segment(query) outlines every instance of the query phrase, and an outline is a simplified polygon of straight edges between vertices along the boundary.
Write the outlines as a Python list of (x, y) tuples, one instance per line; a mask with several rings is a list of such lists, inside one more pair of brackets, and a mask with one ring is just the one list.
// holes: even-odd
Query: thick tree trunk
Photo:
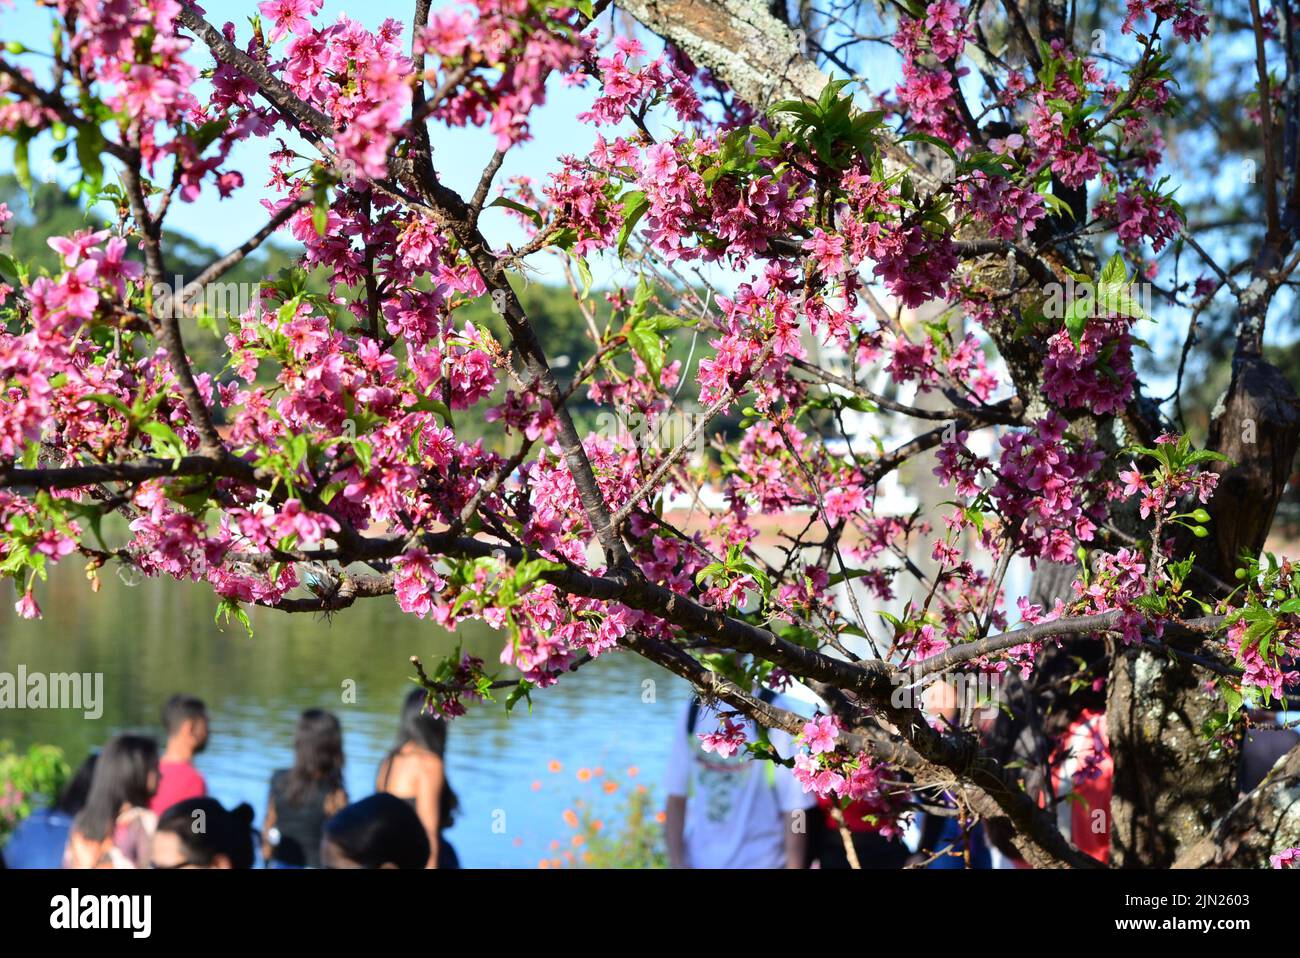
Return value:
[(779, 99), (805, 97), (816, 99), (830, 78), (802, 53), (796, 36), (788, 25), (772, 15), (757, 0), (618, 0), (618, 5), (657, 34), (671, 41), (697, 64), (705, 66), (728, 83), (738, 97), (758, 110)]
[(1236, 796), (1235, 750), (1216, 746), (1205, 738), (1201, 728), (1218, 706), (1203, 687), (1204, 672), (1181, 660), (1173, 660), (1147, 649), (1120, 649), (1112, 662), (1108, 693), (1107, 721), (1114, 768), (1114, 787), (1111, 809), (1111, 864), (1116, 867), (1167, 867), (1187, 848), (1205, 838), (1212, 823), (1230, 807)]
[[(1222, 704), (1204, 688), (1207, 673), (1188, 662), (1145, 649), (1121, 650), (1112, 665), (1107, 718), (1116, 776), (1112, 804), (1112, 863), (1122, 867), (1166, 867), (1206, 840), (1215, 821), (1226, 814), (1237, 798), (1236, 751), (1209, 741), (1201, 729)], [(1234, 461), (1217, 465), (1222, 478), (1209, 506), (1211, 535), (1202, 541), (1189, 538), (1179, 546), (1197, 552), (1198, 568), (1225, 583), (1232, 583), (1241, 554), (1258, 555), (1264, 545), (1300, 439), (1300, 405), (1290, 381), (1259, 356), (1238, 357), (1230, 387), (1216, 409), (1207, 444)], [(1250, 855), (1233, 861), (1249, 865)]]
[(1232, 462), (1215, 464), (1221, 475), (1217, 492), (1208, 508), (1212, 515), (1210, 547), (1199, 550), (1198, 565), (1225, 582), (1235, 586), (1234, 574), (1242, 554), (1259, 555), (1273, 522), (1277, 504), (1289, 478), (1300, 437), (1300, 401), (1292, 384), (1276, 367), (1256, 355), (1238, 359), (1230, 387), (1214, 413), (1207, 445), (1229, 457)]

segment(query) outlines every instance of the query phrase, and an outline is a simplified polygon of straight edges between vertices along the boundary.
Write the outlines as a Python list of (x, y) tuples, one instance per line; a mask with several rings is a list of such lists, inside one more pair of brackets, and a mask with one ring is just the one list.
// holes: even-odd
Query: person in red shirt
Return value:
[(1110, 807), (1112, 795), (1114, 769), (1109, 744), (1106, 713), (1085, 707), (1059, 740), (1052, 766), (1054, 793), (1062, 797), (1071, 793), (1078, 797), (1058, 804), (1058, 817), (1063, 830), (1080, 850), (1102, 863), (1108, 862), (1110, 837)]
[(829, 796), (818, 800), (819, 808), (810, 815), (810, 835), (815, 836), (814, 858), (821, 869), (902, 869), (907, 862), (910, 852), (896, 835), (885, 836), (880, 829), (889, 818), (889, 810), (879, 803), (855, 800), (842, 809), (838, 802)]
[(177, 694), (169, 698), (163, 709), (162, 716), (168, 738), (164, 753), (159, 763), (160, 782), (150, 804), (151, 810), (159, 814), (179, 802), (206, 796), (206, 783), (192, 763), (193, 757), (204, 749), (208, 741), (209, 727), (206, 708), (202, 700), (190, 695)]

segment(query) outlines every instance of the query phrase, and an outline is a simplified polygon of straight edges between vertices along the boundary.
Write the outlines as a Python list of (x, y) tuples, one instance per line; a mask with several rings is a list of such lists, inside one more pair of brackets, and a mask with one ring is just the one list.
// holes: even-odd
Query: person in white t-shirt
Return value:
[[(806, 818), (815, 802), (794, 777), (791, 769), (773, 762), (751, 758), (743, 747), (725, 759), (715, 751), (705, 751), (699, 735), (722, 731), (722, 720), (715, 708), (693, 701), (676, 725), (666, 778), (667, 803), (665, 828), (670, 864), (676, 868), (806, 868), (807, 841)], [(790, 758), (796, 750), (791, 736), (777, 729), (767, 733), (768, 740), (782, 758)], [(746, 741), (753, 743), (759, 740), (756, 723), (745, 718)]]

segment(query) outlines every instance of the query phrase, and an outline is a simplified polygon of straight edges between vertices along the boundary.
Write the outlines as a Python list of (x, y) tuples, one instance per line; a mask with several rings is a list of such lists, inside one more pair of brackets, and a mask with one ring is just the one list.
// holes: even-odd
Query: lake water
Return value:
[[(397, 713), (412, 671), (408, 657), (418, 654), (428, 665), (460, 644), (490, 664), (497, 662), (503, 639), (480, 624), (455, 636), (400, 612), (391, 599), (364, 600), (327, 621), (320, 617), (253, 609), (253, 638), (234, 622), (221, 628), (212, 622), (216, 601), (206, 585), (152, 580), (129, 586), (111, 569), (103, 569), (101, 592), (93, 594), (75, 559), (68, 559), (36, 591), (45, 619), (31, 622), (16, 617), (11, 588), (0, 588), (0, 672), (102, 672), (104, 712), (98, 721), (64, 710), (0, 710), (0, 739), (58, 744), (74, 764), (119, 731), (143, 731), (161, 737), (158, 712), (168, 695), (181, 690), (206, 700), (214, 727), (208, 748), (196, 761), (214, 796), (228, 805), (247, 800), (262, 819), (270, 773), (291, 763), (293, 728), (298, 714), (309, 706), (330, 709), (340, 718), (345, 732), (346, 786), (353, 799), (372, 793), (376, 769), (395, 732)], [(662, 802), (661, 778), (689, 690), (683, 681), (630, 653), (611, 652), (534, 695), (531, 715), (523, 702), (508, 716), (501, 702), (476, 705), (452, 723), (447, 760), (449, 779), (461, 798), (462, 813), (448, 834), (466, 867), (535, 867), (572, 834), (562, 817), (579, 797), (614, 817), (624, 788), (646, 783)], [(603, 769), (604, 779), (579, 782), (579, 769)], [(355, 703), (344, 702), (344, 688), (355, 684)], [(600, 785), (611, 779), (620, 790), (607, 796)]]

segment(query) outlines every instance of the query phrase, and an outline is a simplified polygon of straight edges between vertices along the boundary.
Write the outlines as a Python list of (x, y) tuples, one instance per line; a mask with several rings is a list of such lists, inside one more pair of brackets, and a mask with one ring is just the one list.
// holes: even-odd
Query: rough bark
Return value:
[(830, 78), (800, 52), (794, 32), (753, 0), (619, 0), (618, 4), (655, 33), (671, 41), (698, 65), (705, 66), (726, 81), (739, 98), (757, 108), (782, 98), (817, 98)]
[(1236, 362), (1230, 386), (1215, 411), (1207, 445), (1229, 457), (1232, 462), (1215, 464), (1220, 476), (1217, 492), (1208, 509), (1213, 517), (1208, 548), (1202, 547), (1198, 559), (1201, 567), (1230, 584), (1242, 553), (1258, 555), (1263, 547), (1275, 515), (1277, 504), (1288, 480), (1300, 437), (1300, 401), (1292, 384), (1276, 367), (1259, 357), (1247, 355)]
[(1216, 822), (1205, 837), (1185, 851), (1174, 864), (1175, 868), (1237, 867), (1267, 868), (1269, 855), (1300, 844), (1300, 747), (1281, 758), (1267, 777), (1255, 790), (1238, 801)]
[(1112, 661), (1108, 692), (1107, 722), (1115, 771), (1111, 815), (1111, 863), (1117, 867), (1168, 867), (1183, 851), (1206, 838), (1215, 819), (1230, 807), (1235, 798), (1235, 752), (1217, 747), (1202, 734), (1202, 726), (1215, 709), (1214, 700), (1203, 688), (1205, 673), (1180, 660), (1171, 660), (1149, 650), (1120, 649)]

